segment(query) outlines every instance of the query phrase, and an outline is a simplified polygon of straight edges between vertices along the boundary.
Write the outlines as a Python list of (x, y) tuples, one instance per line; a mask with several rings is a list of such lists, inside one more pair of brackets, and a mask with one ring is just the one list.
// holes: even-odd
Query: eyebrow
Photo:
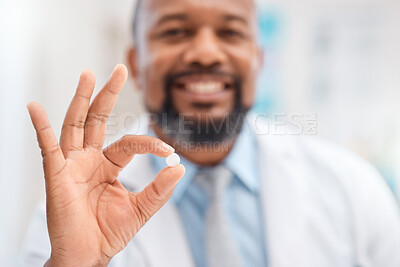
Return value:
[[(187, 20), (188, 16), (185, 14), (169, 14), (171, 15), (166, 15), (160, 18), (158, 22), (157, 21), (157, 25), (160, 25), (166, 22), (173, 20), (180, 20), (182, 21)], [(236, 15), (228, 14), (230, 15), (225, 15), (224, 14), (223, 19), (228, 22), (231, 21), (238, 21), (246, 25), (248, 24), (248, 21), (244, 18), (240, 16)]]
[(160, 25), (168, 21), (175, 20), (185, 20), (187, 19), (187, 15), (185, 14), (172, 14), (170, 15), (166, 15), (160, 18), (158, 22), (157, 21), (157, 25)]
[(239, 21), (247, 25), (248, 23), (248, 21), (244, 18), (240, 16), (234, 15), (225, 15), (224, 18), (225, 21)]

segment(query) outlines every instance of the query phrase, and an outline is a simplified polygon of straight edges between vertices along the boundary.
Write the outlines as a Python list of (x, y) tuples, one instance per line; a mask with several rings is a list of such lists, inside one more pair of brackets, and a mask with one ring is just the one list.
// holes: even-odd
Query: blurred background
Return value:
[[(290, 113), (315, 114), (317, 132), (311, 133), (346, 146), (376, 166), (396, 194), (400, 189), (400, 0), (264, 0), (259, 2), (260, 41), (265, 49), (265, 67), (259, 81), (257, 102), (253, 110), (263, 114)], [(55, 132), (59, 135), (63, 117), (73, 95), (81, 70), (88, 68), (93, 70), (97, 79), (97, 91), (101, 88), (117, 63), (124, 63), (127, 49), (132, 42), (130, 30), (134, 4), (134, 0), (107, 1), (103, 0), (58, 0), (0, 0), (0, 199), (0, 261), (3, 266), (14, 266), (27, 225), (34, 208), (44, 197), (44, 185), (40, 154), (26, 108), (28, 102), (34, 100), (40, 102), (46, 109)], [(140, 93), (135, 90), (132, 82), (127, 82), (111, 119), (118, 120), (118, 114), (124, 114), (125, 118), (133, 118), (143, 110)], [(111, 133), (115, 124), (110, 124)]]

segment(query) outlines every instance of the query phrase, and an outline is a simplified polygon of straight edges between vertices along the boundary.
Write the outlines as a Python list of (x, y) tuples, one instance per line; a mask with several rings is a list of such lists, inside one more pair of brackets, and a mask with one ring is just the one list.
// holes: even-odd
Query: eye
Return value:
[(238, 31), (230, 29), (225, 29), (220, 31), (219, 30), (219, 34), (222, 38), (223, 37), (233, 38), (231, 37), (239, 38), (245, 38), (245, 35), (242, 33)]
[(163, 37), (182, 37), (188, 34), (188, 31), (182, 28), (172, 28), (174, 29), (169, 29), (162, 32), (161, 35)]

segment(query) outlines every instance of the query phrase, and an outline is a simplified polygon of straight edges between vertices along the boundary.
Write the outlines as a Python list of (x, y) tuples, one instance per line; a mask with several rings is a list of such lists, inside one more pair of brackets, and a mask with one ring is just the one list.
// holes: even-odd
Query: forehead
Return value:
[[(255, 7), (254, 0), (142, 0), (143, 2), (142, 12), (146, 15), (142, 17), (147, 21), (148, 25), (154, 25), (159, 20), (163, 18), (161, 17), (177, 14), (184, 14), (190, 16), (204, 16), (204, 12), (211, 16), (215, 15), (226, 16), (232, 16), (241, 18), (251, 24), (255, 19)], [(198, 13), (203, 12), (203, 15)]]

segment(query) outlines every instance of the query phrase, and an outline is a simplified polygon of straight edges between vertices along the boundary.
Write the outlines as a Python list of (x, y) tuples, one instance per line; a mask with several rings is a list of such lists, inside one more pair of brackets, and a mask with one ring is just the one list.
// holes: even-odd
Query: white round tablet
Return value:
[(173, 167), (177, 166), (180, 162), (180, 158), (178, 154), (174, 153), (170, 155), (166, 158), (166, 162), (169, 167)]

